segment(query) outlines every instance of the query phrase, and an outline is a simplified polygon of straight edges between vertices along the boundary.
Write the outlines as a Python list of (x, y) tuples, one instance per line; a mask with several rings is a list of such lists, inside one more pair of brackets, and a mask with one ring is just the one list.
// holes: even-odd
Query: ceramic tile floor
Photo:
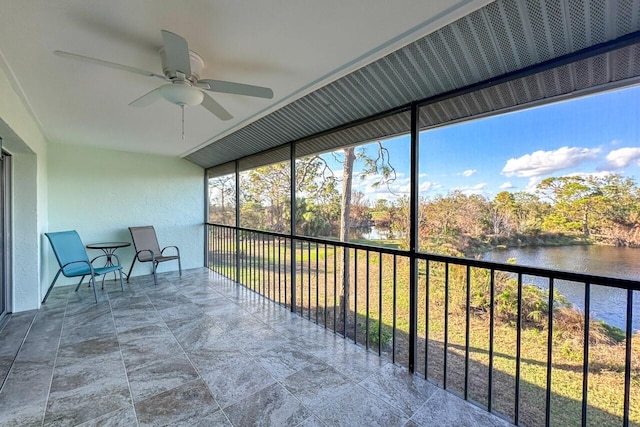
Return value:
[(151, 276), (133, 278), (123, 294), (115, 281), (107, 282), (96, 305), (91, 289), (84, 286), (76, 293), (69, 287), (55, 288), (46, 304), (39, 310), (12, 316), (0, 333), (0, 426), (251, 426), (434, 426), (507, 426), (506, 422), (408, 373), (403, 369), (270, 302), (251, 291), (203, 268), (185, 271), (181, 278), (175, 273), (160, 274), (158, 286), (154, 286)]

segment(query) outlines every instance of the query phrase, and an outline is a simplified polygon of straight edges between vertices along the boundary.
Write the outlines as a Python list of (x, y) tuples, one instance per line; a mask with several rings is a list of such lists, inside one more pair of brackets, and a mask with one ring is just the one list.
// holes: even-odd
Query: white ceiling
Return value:
[[(117, 150), (183, 156), (232, 132), (338, 78), (487, 4), (489, 0), (353, 0), (276, 0), (244, 1), (200, 0), (0, 0), (0, 64), (39, 124), (46, 138), (53, 142), (104, 147)], [(159, 80), (56, 56), (51, 52), (62, 50), (127, 65), (162, 74), (159, 54), (162, 28), (179, 34), (189, 41), (189, 48), (204, 57), (205, 68), (200, 77), (271, 87), (275, 93), (272, 100), (213, 93), (214, 98), (235, 117), (223, 123), (199, 105), (185, 110), (186, 139), (182, 141), (180, 108), (163, 100), (145, 108), (128, 107), (128, 103), (163, 83)]]

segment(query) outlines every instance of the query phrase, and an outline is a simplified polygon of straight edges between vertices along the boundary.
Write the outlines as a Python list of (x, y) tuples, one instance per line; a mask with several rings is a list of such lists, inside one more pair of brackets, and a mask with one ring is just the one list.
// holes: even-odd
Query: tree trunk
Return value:
[[(350, 210), (352, 190), (353, 173), (353, 169), (355, 158), (355, 149), (352, 147), (344, 149), (343, 179), (342, 188), (340, 231), (339, 240), (343, 242), (348, 242), (349, 238), (350, 224)], [(350, 277), (350, 261), (349, 250), (345, 248), (342, 252), (342, 257), (340, 265), (341, 269), (340, 276), (341, 282), (340, 313), (348, 313), (349, 309)], [(346, 318), (344, 328), (346, 329)]]
[(588, 237), (590, 234), (590, 232), (588, 224), (588, 209), (585, 209), (583, 215), (583, 232), (584, 236)]

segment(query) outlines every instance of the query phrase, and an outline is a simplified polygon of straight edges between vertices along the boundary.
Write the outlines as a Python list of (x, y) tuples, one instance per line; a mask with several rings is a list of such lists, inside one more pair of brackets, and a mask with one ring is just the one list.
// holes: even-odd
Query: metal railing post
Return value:
[(418, 195), (419, 184), (418, 180), (419, 160), (418, 152), (419, 136), (419, 121), (418, 106), (414, 103), (411, 107), (411, 170), (410, 175), (411, 179), (410, 208), (410, 236), (409, 247), (410, 269), (410, 282), (409, 287), (410, 291), (409, 300), (409, 353), (408, 368), (411, 373), (415, 373), (415, 367), (417, 340), (418, 295), (418, 261), (415, 255), (418, 249)]
[(291, 248), (291, 261), (290, 265), (291, 271), (290, 291), (291, 305), (291, 312), (297, 312), (296, 303), (296, 248), (297, 242), (295, 238), (296, 232), (296, 169), (295, 144), (291, 143), (290, 147), (291, 189), (290, 223)]
[[(205, 201), (204, 212), (204, 257), (205, 267), (211, 269), (211, 256), (209, 248), (210, 240), (210, 226), (207, 224), (210, 222), (209, 213), (210, 200), (209, 189), (208, 171), (205, 168), (204, 175), (204, 197)], [(0, 137), (0, 146), (2, 140)]]
[(240, 223), (240, 190), (239, 167), (239, 162), (237, 159), (235, 162), (235, 207), (236, 205), (235, 214), (235, 243), (236, 247), (235, 254), (235, 281), (241, 284), (240, 271), (240, 229), (239, 231)]

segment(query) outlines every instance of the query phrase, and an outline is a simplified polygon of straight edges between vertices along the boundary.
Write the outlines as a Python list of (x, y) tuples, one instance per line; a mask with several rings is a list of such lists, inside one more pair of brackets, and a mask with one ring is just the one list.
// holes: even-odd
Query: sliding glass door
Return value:
[[(11, 309), (9, 302), (9, 294), (8, 265), (10, 245), (8, 244), (9, 230), (8, 224), (10, 209), (10, 164), (11, 156), (4, 152), (0, 152), (0, 324)], [(0, 137), (0, 148), (2, 139)]]

